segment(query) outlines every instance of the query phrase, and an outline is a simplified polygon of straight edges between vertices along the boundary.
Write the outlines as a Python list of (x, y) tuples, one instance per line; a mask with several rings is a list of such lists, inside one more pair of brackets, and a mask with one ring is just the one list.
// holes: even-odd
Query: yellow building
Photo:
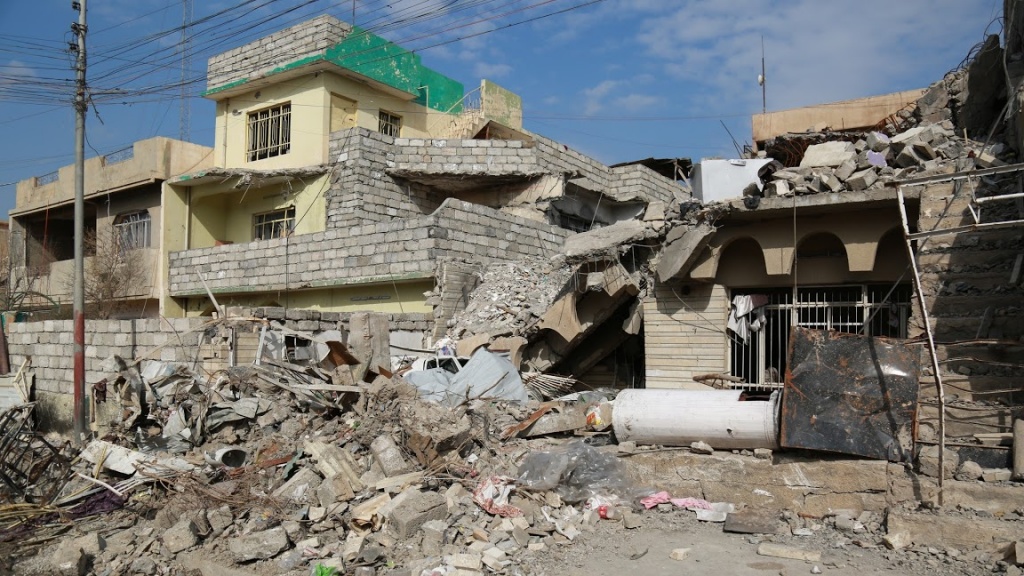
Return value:
[(164, 187), (163, 243), (167, 252), (168, 291), (160, 306), (166, 316), (212, 314), (208, 290), (222, 305), (246, 307), (268, 306), (336, 313), (370, 310), (436, 319), (453, 312), (434, 305), (427, 292), (460, 293), (471, 268), (496, 260), (555, 255), (567, 234), (554, 201), (571, 188), (578, 197), (591, 197), (602, 213), (631, 214), (637, 209), (612, 210), (620, 201), (629, 207), (647, 203), (640, 184), (650, 181), (652, 198), (670, 202), (681, 188), (641, 166), (611, 168), (523, 129), (520, 97), (486, 80), (467, 94), (460, 83), (422, 65), (418, 56), (390, 42), (328, 16), (323, 15), (209, 59), (207, 97), (217, 102), (214, 168), (179, 175)]

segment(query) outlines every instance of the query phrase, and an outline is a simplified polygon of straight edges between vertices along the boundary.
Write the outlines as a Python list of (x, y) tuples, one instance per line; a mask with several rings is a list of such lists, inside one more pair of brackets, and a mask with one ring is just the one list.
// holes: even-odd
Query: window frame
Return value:
[(246, 161), (251, 162), (286, 155), (291, 151), (291, 102), (287, 101), (249, 112), (246, 116)]
[(387, 110), (379, 109), (378, 114), (378, 131), (383, 134), (391, 136), (396, 138), (401, 136), (403, 124), (403, 117)]
[[(294, 230), (295, 222), (295, 205), (253, 214), (252, 219), (252, 240), (257, 241), (283, 238), (291, 235)], [(270, 235), (264, 236), (264, 231), (270, 229)], [(278, 216), (273, 218), (268, 217)]]
[(112, 224), (113, 235), (119, 250), (132, 250), (152, 247), (152, 216), (148, 210), (138, 210), (117, 215)]

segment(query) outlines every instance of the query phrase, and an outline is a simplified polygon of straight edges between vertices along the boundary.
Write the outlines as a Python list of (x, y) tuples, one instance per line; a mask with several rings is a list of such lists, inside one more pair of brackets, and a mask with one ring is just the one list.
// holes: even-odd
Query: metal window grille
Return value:
[(291, 108), (290, 103), (287, 103), (250, 113), (248, 117), (248, 141), (247, 146), (248, 160), (253, 161), (287, 154), (290, 150), (290, 140)]
[(253, 236), (254, 240), (263, 240), (277, 238), (282, 238), (288, 235), (294, 227), (295, 213), (295, 207), (290, 207), (286, 209), (273, 211), (254, 215), (254, 221)]
[(118, 216), (113, 224), (114, 236), (121, 250), (130, 250), (140, 248), (147, 248), (151, 246), (151, 217), (147, 210)]
[(876, 336), (905, 338), (911, 307), (911, 286), (899, 285), (889, 293), (893, 285), (853, 285), (833, 287), (800, 288), (797, 292), (797, 302), (793, 303), (793, 295), (790, 289), (733, 291), (733, 295), (762, 294), (769, 298), (769, 303), (762, 308), (765, 320), (758, 331), (751, 330), (746, 342), (732, 332), (728, 332), (730, 344), (731, 374), (744, 379), (737, 387), (756, 389), (773, 389), (782, 387), (787, 367), (788, 346), (790, 326), (832, 330)]
[(401, 116), (395, 115), (383, 110), (379, 111), (379, 132), (394, 137), (399, 137), (401, 132), (402, 120)]

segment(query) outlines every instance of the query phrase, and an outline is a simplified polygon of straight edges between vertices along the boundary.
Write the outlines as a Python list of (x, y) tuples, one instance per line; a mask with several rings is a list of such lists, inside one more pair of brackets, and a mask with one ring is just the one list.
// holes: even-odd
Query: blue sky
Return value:
[[(722, 122), (742, 144), (750, 141), (750, 115), (761, 110), (760, 72), (762, 36), (767, 64), (767, 106), (774, 110), (928, 86), (960, 63), (986, 33), (999, 33), (1000, 0), (723, 1), (717, 0), (355, 0), (356, 23), (421, 54), (423, 63), (474, 88), (484, 76), (522, 95), (526, 127), (608, 163), (654, 157), (734, 156), (733, 145)], [(90, 77), (96, 105), (87, 118), (88, 156), (109, 153), (151, 136), (179, 136), (180, 92), (180, 31), (183, 4), (178, 0), (88, 0)], [(73, 77), (65, 48), (76, 16), (68, 0), (0, 1), (0, 133), (0, 185), (43, 174), (73, 162), (74, 116), (66, 86)], [(323, 12), (350, 21), (352, 0), (194, 0), (193, 21), (210, 20), (194, 26), (193, 53), (187, 88), (192, 142), (213, 145), (213, 104), (200, 97), (207, 57)], [(14, 206), (14, 185), (0, 186), (0, 209), (5, 213)]]

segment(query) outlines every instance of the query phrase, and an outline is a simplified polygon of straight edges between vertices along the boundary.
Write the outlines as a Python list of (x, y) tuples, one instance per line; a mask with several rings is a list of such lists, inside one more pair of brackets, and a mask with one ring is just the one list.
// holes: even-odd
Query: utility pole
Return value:
[(83, 443), (88, 429), (85, 396), (85, 325), (84, 302), (84, 257), (83, 246), (84, 224), (84, 166), (85, 124), (88, 101), (86, 91), (86, 35), (87, 31), (86, 0), (72, 1), (72, 8), (78, 10), (79, 14), (78, 22), (72, 24), (71, 28), (77, 40), (76, 87), (74, 103), (76, 115), (75, 142), (75, 176), (73, 317), (74, 334), (73, 361), (74, 410), (73, 417), (76, 442)]

